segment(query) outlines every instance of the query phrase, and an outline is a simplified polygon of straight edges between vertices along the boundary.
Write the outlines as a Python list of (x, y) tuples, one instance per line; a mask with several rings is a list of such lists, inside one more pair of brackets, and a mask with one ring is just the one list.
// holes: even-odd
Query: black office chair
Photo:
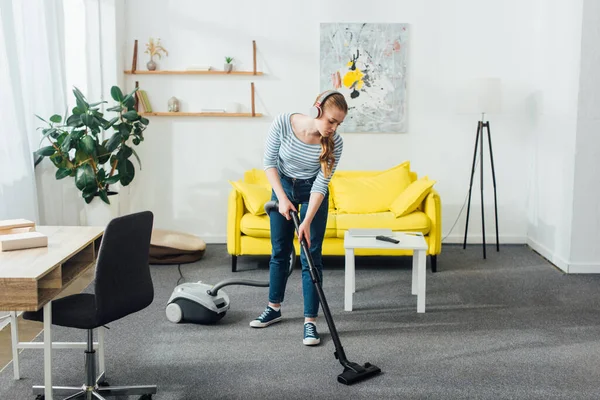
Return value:
[[(120, 387), (100, 386), (96, 379), (96, 359), (93, 347), (93, 330), (143, 309), (150, 305), (154, 297), (154, 290), (149, 268), (149, 257), (150, 241), (153, 223), (153, 215), (149, 210), (116, 218), (109, 222), (103, 235), (97, 259), (93, 294), (84, 293), (72, 295), (53, 301), (52, 306), (52, 324), (62, 326), (87, 330), (87, 348), (85, 355), (86, 380), (84, 385), (79, 387), (53, 387), (53, 393), (66, 396), (70, 399), (102, 399), (107, 396), (141, 395), (143, 399), (151, 399), (151, 395), (157, 392), (157, 386), (142, 386)], [(43, 310), (35, 312), (24, 312), (23, 317), (28, 320), (43, 321)], [(44, 386), (34, 386), (34, 394), (43, 395)]]

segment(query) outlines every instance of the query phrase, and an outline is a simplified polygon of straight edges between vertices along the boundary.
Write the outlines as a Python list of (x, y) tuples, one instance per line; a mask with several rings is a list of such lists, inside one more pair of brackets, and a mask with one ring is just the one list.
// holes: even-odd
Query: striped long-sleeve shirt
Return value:
[(330, 177), (326, 178), (322, 171), (319, 159), (322, 149), (321, 144), (307, 144), (301, 141), (293, 132), (290, 112), (276, 116), (271, 126), (266, 142), (263, 161), (265, 170), (269, 168), (277, 168), (279, 172), (289, 177), (300, 179), (307, 179), (317, 176), (310, 191), (327, 195), (328, 184), (336, 169), (342, 154), (343, 146), (343, 140), (340, 134), (335, 133), (333, 138), (335, 161)]

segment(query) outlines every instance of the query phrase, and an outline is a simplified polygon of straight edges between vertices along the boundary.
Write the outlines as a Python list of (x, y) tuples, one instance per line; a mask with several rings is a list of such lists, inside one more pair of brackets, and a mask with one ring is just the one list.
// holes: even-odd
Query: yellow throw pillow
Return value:
[(411, 183), (407, 164), (401, 167), (395, 167), (376, 175), (370, 176), (342, 177), (333, 177), (331, 181), (332, 193), (335, 206), (339, 213), (371, 213), (388, 211), (393, 200)]
[(256, 184), (237, 181), (239, 182), (228, 181), (232, 186), (242, 194), (246, 208), (254, 215), (261, 215), (266, 214), (264, 210), (264, 206), (266, 202), (270, 201), (271, 197), (271, 190), (263, 184)]
[(413, 182), (403, 191), (398, 195), (389, 208), (391, 212), (395, 214), (396, 218), (404, 216), (416, 210), (430, 192), (432, 187), (436, 182), (435, 180), (431, 180), (426, 176)]

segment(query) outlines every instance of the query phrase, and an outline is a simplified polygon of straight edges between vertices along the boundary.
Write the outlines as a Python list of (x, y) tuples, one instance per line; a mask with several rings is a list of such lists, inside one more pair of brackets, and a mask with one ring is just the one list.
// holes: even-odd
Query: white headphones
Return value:
[(328, 90), (323, 93), (316, 102), (315, 105), (310, 108), (308, 113), (310, 117), (315, 118), (319, 118), (322, 114), (322, 109), (321, 107), (322, 105), (328, 97), (334, 94), (339, 92), (335, 90)]

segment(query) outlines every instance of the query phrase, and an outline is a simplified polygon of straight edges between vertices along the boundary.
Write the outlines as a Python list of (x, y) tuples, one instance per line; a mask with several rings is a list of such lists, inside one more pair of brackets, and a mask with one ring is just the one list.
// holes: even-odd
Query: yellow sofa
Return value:
[[(345, 254), (343, 244), (345, 231), (351, 228), (390, 228), (394, 231), (422, 232), (428, 244), (427, 254), (430, 255), (432, 272), (436, 272), (436, 257), (441, 251), (441, 200), (428, 177), (418, 178), (416, 173), (410, 170), (410, 163), (407, 161), (384, 171), (336, 171), (329, 185), (329, 214), (323, 246), (323, 256), (331, 255), (340, 256)], [(228, 198), (227, 242), (228, 253), (232, 256), (232, 272), (236, 271), (237, 256), (250, 255), (270, 255), (271, 251), (269, 219), (262, 208), (270, 198), (271, 189), (264, 170), (253, 169), (245, 172), (243, 180), (231, 183), (233, 187)], [(412, 250), (355, 249), (355, 255), (381, 256), (412, 255)], [(295, 243), (297, 255), (300, 249), (296, 238)]]

